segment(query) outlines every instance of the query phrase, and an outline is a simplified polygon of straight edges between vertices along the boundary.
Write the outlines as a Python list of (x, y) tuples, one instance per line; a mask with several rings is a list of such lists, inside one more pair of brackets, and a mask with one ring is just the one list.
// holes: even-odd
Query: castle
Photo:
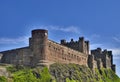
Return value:
[(73, 63), (81, 65), (84, 65), (92, 69), (97, 68), (99, 69), (103, 67), (105, 68), (109, 68), (115, 71), (115, 65), (113, 63), (113, 58), (112, 51), (108, 51), (106, 50), (102, 51), (101, 48), (98, 48), (94, 50), (91, 50), (91, 55), (89, 52), (89, 41), (85, 41), (84, 38), (85, 37), (80, 37), (78, 41), (74, 41), (72, 38), (70, 42), (65, 42), (67, 41), (63, 39), (60, 44), (48, 39), (48, 31), (43, 29), (34, 29), (36, 30), (32, 30), (32, 35), (29, 39), (29, 46), (21, 48), (9, 50), (8, 51), (4, 51), (0, 52), (0, 63), (10, 64), (17, 65), (21, 65), (34, 67), (44, 65), (48, 66), (54, 63)]

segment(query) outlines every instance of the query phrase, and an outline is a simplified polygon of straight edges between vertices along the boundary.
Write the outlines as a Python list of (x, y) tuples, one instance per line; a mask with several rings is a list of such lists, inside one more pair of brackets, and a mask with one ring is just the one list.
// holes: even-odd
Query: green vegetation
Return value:
[(104, 69), (106, 68), (99, 69), (101, 70), (96, 69), (93, 71), (91, 70), (87, 67), (79, 65), (73, 64), (61, 64), (57, 63), (50, 66), (50, 71), (51, 75), (55, 78), (57, 82), (63, 82), (65, 80), (67, 82), (120, 82), (120, 78), (110, 69)]
[(14, 67), (7, 67), (7, 70), (12, 73), (12, 78), (11, 76), (12, 81), (10, 82), (50, 82), (51, 80), (51, 74), (50, 76), (49, 71), (47, 67), (41, 68), (43, 69), (35, 68), (34, 69), (23, 67), (22, 69), (21, 67), (17, 69)]
[(13, 66), (6, 67), (8, 71), (10, 74), (11, 75), (7, 77), (7, 78), (3, 76), (0, 76), (0, 82), (120, 82), (120, 80), (118, 76), (110, 69), (104, 69), (106, 68), (99, 69), (101, 70), (96, 69), (93, 71), (91, 70), (87, 67), (79, 65), (73, 64), (64, 64), (54, 63), (56, 64), (52, 64), (49, 68), (49, 71), (47, 67), (37, 68), (31, 68), (20, 66), (17, 67)]
[(0, 76), (0, 82), (7, 82), (7, 80), (4, 76)]

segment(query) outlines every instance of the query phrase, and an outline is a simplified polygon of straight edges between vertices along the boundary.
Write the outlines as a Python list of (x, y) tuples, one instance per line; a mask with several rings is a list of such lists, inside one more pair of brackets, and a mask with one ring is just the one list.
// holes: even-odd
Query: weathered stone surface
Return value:
[(97, 48), (96, 50), (92, 50), (90, 56), (89, 53), (89, 41), (85, 41), (84, 38), (85, 37), (80, 37), (78, 41), (74, 41), (72, 38), (70, 42), (66, 42), (66, 40), (61, 40), (61, 44), (60, 44), (48, 39), (48, 31), (43, 29), (37, 29), (32, 31), (32, 35), (29, 39), (29, 46), (27, 47), (20, 48), (6, 51), (0, 52), (0, 62), (3, 63), (18, 65), (22, 65), (34, 67), (37, 66), (47, 65), (49, 68), (49, 64), (50, 65), (57, 62), (58, 63), (64, 63), (68, 64), (69, 63), (73, 63), (81, 65), (84, 65), (90, 67), (91, 69), (96, 68), (102, 68), (100, 67), (110, 68), (114, 70), (115, 72), (115, 65), (113, 65), (113, 62), (112, 51), (108, 51), (106, 50), (102, 51), (101, 48)]
[(3, 76), (8, 77), (9, 75), (9, 73), (5, 67), (0, 67), (0, 76)]

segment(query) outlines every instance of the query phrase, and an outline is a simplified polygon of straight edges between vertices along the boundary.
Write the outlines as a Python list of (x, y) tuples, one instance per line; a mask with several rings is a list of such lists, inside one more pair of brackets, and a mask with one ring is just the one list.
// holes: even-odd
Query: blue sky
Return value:
[(66, 39), (68, 41), (72, 38), (76, 39), (77, 41), (80, 36), (84, 36), (86, 40), (89, 40), (91, 49), (96, 49), (94, 48), (100, 47), (104, 49), (112, 50), (113, 52), (114, 58), (114, 62), (117, 66), (117, 73), (120, 77), (120, 31), (120, 2), (119, 0), (67, 0), (0, 0), (0, 51), (6, 50), (9, 49), (17, 48), (28, 45), (28, 39), (31, 35), (31, 30), (37, 28), (41, 28), (48, 29), (49, 31), (49, 39), (59, 42), (61, 38), (62, 39)]

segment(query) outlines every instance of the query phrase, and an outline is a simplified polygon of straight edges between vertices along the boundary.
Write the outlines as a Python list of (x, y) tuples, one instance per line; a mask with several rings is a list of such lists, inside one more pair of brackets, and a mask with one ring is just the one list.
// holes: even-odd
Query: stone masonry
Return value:
[(36, 30), (32, 30), (32, 35), (29, 39), (29, 46), (21, 48), (4, 51), (0, 52), (0, 63), (10, 64), (17, 65), (21, 65), (33, 67), (45, 65), (48, 66), (54, 63), (67, 63), (67, 64), (71, 63), (80, 64), (78, 65), (83, 65), (87, 66), (92, 69), (96, 68), (100, 68), (99, 69), (103, 67), (105, 68), (109, 68), (115, 71), (115, 65), (113, 63), (112, 51), (108, 51), (106, 50), (102, 51), (101, 48), (97, 48), (97, 49), (91, 51), (91, 54), (89, 54), (89, 41), (85, 41), (84, 38), (85, 37), (80, 37), (78, 41), (73, 41), (73, 39), (72, 38), (70, 42), (65, 42), (67, 41), (63, 39), (60, 44), (48, 39), (48, 31), (43, 29), (34, 29)]

